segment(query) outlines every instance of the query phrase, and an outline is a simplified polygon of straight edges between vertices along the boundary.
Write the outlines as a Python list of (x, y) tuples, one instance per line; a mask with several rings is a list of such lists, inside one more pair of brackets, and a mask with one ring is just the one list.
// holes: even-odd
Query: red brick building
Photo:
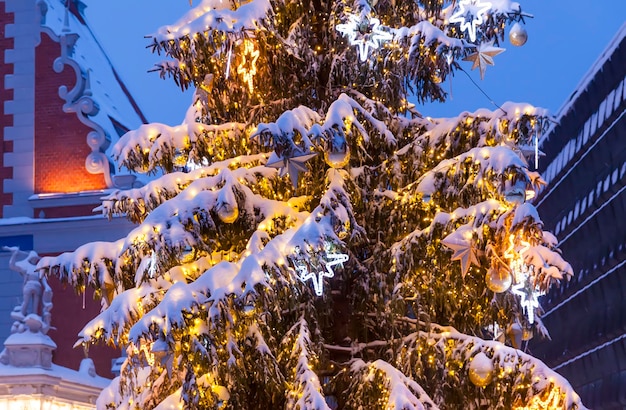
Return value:
[[(22, 0), (0, 0), (0, 187), (0, 246), (19, 246), (24, 250), (33, 249), (41, 255), (51, 255), (72, 250), (86, 242), (97, 240), (114, 240), (124, 236), (132, 226), (123, 219), (109, 221), (91, 211), (99, 204), (99, 198), (109, 190), (135, 183), (112, 165), (107, 149), (127, 130), (146, 122), (143, 115), (87, 24), (82, 0)], [(82, 349), (72, 349), (79, 329), (100, 310), (100, 302), (87, 295), (77, 295), (73, 289), (50, 279), (54, 289), (51, 336), (58, 346), (52, 360), (60, 365), (76, 369), (83, 356)], [(9, 253), (0, 251), (0, 340), (6, 340), (12, 321), (8, 313), (21, 301), (22, 278), (8, 268)], [(112, 350), (92, 347), (90, 354), (100, 375), (110, 378), (111, 359), (120, 353)]]

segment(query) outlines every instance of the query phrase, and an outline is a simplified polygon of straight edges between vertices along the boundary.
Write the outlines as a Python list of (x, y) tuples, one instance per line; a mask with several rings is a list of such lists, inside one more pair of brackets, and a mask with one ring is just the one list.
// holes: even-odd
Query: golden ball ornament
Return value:
[(484, 387), (488, 385), (492, 380), (494, 372), (494, 366), (492, 360), (487, 357), (482, 351), (475, 356), (470, 363), (469, 368), (469, 378), (472, 383), (478, 387)]
[(525, 28), (520, 24), (517, 21), (511, 28), (509, 32), (509, 40), (512, 45), (517, 46), (523, 46), (527, 42), (528, 38), (528, 34)]
[(221, 221), (227, 224), (234, 223), (237, 219), (239, 215), (238, 206), (234, 206), (225, 203), (217, 208), (217, 215)]
[(343, 168), (349, 163), (350, 159), (350, 153), (346, 145), (346, 147), (334, 150), (326, 151), (324, 153), (324, 158), (326, 163), (331, 167), (336, 169)]
[(487, 273), (485, 278), (487, 287), (495, 293), (502, 293), (509, 289), (512, 283), (512, 276), (510, 272), (506, 269), (502, 269), (490, 268)]

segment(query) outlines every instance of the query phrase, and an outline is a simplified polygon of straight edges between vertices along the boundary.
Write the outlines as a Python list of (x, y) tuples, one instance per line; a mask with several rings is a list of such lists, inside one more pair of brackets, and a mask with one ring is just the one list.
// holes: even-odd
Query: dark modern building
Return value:
[(544, 296), (542, 302), (545, 312), (542, 319), (553, 339), (532, 345), (533, 353), (568, 379), (582, 398), (584, 404), (593, 409), (626, 409), (626, 25), (625, 23), (559, 112), (556, 124), (543, 140), (541, 149), (545, 154), (540, 171), (550, 185), (535, 201), (546, 228), (555, 233), (559, 240), (563, 255), (572, 265), (574, 272), (572, 280)]

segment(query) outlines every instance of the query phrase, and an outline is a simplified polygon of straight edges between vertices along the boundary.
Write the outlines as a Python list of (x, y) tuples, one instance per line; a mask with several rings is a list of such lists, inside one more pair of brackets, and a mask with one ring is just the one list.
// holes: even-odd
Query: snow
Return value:
[(419, 331), (404, 338), (407, 342), (411, 341), (414, 347), (423, 340), (429, 340), (442, 351), (449, 352), (453, 358), (465, 363), (472, 357), (481, 352), (491, 359), (495, 367), (504, 370), (505, 374), (517, 374), (516, 379), (521, 381), (521, 376), (525, 373), (530, 373), (528, 390), (534, 395), (545, 389), (550, 389), (551, 384), (558, 388), (557, 392), (563, 395), (563, 408), (569, 409), (575, 406), (579, 409), (585, 409), (581, 402), (579, 397), (565, 378), (534, 357), (519, 350), (509, 347), (498, 341), (490, 341), (481, 339), (477, 337), (466, 335), (449, 326), (432, 325), (433, 330), (428, 332)]
[[(126, 214), (139, 225), (120, 241), (94, 243), (55, 258), (42, 258), (39, 269), (59, 270), (71, 283), (115, 287), (116, 297), (82, 330), (79, 343), (99, 340), (130, 342), (129, 355), (122, 370), (140, 387), (167, 376), (211, 390), (221, 398), (234, 397), (233, 380), (221, 380), (226, 386), (216, 386), (209, 372), (235, 372), (243, 365), (255, 368), (245, 375), (256, 382), (288, 386), (287, 398), (296, 406), (328, 409), (316, 368), (319, 356), (334, 348), (356, 356), (362, 349), (396, 350), (394, 360), (351, 361), (352, 383), (366, 384), (382, 379), (389, 393), (387, 408), (435, 409), (434, 401), (414, 379), (399, 355), (413, 355), (426, 345), (464, 365), (479, 352), (522, 381), (522, 374), (532, 374), (529, 395), (548, 388), (548, 381), (555, 381), (572, 404), (580, 403), (568, 384), (536, 360), (498, 342), (489, 342), (432, 324), (420, 323), (404, 316), (397, 319), (431, 332), (416, 332), (397, 340), (378, 340), (346, 346), (322, 345), (322, 341), (313, 342), (306, 318), (317, 319), (310, 284), (299, 281), (298, 262), (309, 263), (328, 247), (344, 250), (354, 263), (345, 278), (356, 288), (392, 285), (396, 291), (402, 288), (401, 276), (416, 268), (403, 259), (423, 257), (409, 253), (410, 247), (456, 243), (466, 247), (470, 256), (465, 262), (478, 264), (477, 252), (492, 251), (525, 228), (541, 235), (541, 222), (534, 206), (504, 201), (506, 187), (518, 182), (517, 188), (540, 184), (540, 176), (529, 171), (517, 145), (513, 135), (529, 126), (531, 116), (544, 117), (547, 111), (524, 104), (505, 103), (499, 111), (480, 110), (452, 119), (401, 119), (360, 94), (343, 94), (329, 102), (324, 114), (301, 105), (261, 124), (207, 125), (197, 121), (202, 111), (197, 103), (190, 107), (182, 125), (148, 124), (126, 134), (113, 148), (114, 157), (146, 173), (165, 168), (169, 173), (140, 188), (110, 192), (99, 209), (106, 215)], [(221, 30), (231, 37), (246, 37), (271, 10), (268, 0), (254, 0), (233, 11), (214, 0), (204, 0), (174, 25), (159, 30), (154, 39), (173, 45), (183, 36), (213, 36)], [(274, 159), (290, 158), (283, 150), (306, 153), (321, 152), (327, 141), (351, 143), (354, 169), (334, 169), (317, 160), (317, 174), (306, 173), (315, 186), (293, 187), (301, 196), (291, 196), (279, 171), (270, 168)], [(547, 235), (524, 252), (525, 262), (535, 267), (536, 280), (547, 286), (571, 274), (571, 269), (554, 248), (554, 238)], [(216, 138), (232, 140), (248, 137), (256, 139), (246, 156), (238, 148), (224, 154), (236, 157), (213, 162), (194, 151), (200, 142), (211, 147)], [(394, 32), (453, 48), (467, 47), (465, 41), (448, 39), (433, 21)], [(392, 239), (359, 225), (369, 223), (370, 214), (356, 216), (356, 209), (399, 215), (398, 206), (419, 214), (416, 221), (411, 213), (398, 227), (375, 221)], [(121, 381), (115, 380), (98, 402), (130, 409), (134, 398), (139, 404), (153, 393), (148, 387), (136, 395), (116, 392)], [(147, 348), (152, 341), (157, 343), (151, 352), (169, 355), (167, 369), (137, 365), (137, 347)], [(193, 399), (191, 390), (183, 388), (162, 401), (160, 409), (172, 408)], [(187, 367), (189, 373), (172, 371), (172, 366), (186, 364), (187, 352), (205, 357), (203, 372)], [(361, 251), (360, 243), (368, 251), (390, 253), (391, 271), (377, 272), (376, 255), (351, 255)], [(170, 172), (166, 165), (180, 159), (199, 167), (190, 172)], [(287, 335), (277, 334), (266, 320), (290, 320)], [(494, 7), (504, 15), (519, 5), (513, 1), (496, 0)], [(459, 254), (432, 263), (457, 263)], [(520, 237), (511, 239), (511, 251), (519, 251)], [(240, 232), (237, 245), (230, 243), (229, 233)], [(323, 324), (310, 322), (320, 334)], [(403, 174), (415, 164), (414, 176)], [(322, 294), (321, 305), (329, 299)]]
[(280, 115), (276, 122), (267, 124), (261, 122), (257, 127), (257, 131), (250, 136), (251, 139), (258, 135), (262, 136), (265, 132), (277, 136), (286, 135), (292, 138), (297, 132), (303, 140), (304, 144), (303, 149), (308, 149), (312, 144), (308, 137), (311, 127), (322, 119), (319, 114), (305, 106), (301, 106), (293, 110), (289, 110)]
[[(0, 378), (10, 377), (17, 381), (17, 377), (30, 376), (43, 376), (61, 381), (73, 383), (78, 385), (94, 387), (99, 389), (103, 389), (110, 384), (111, 380), (100, 376), (92, 376), (88, 374), (61, 366), (57, 365), (53, 363), (51, 369), (46, 369), (35, 367), (17, 367), (0, 364)], [(60, 382), (54, 382), (55, 385)]]
[[(363, 382), (368, 383), (374, 383), (373, 377), (376, 370), (383, 372), (386, 378), (385, 383), (389, 391), (389, 397), (385, 409), (396, 410), (423, 410), (427, 409), (434, 410), (440, 409), (428, 396), (421, 386), (406, 376), (390, 364), (382, 360), (377, 360), (370, 363), (366, 363), (360, 359), (354, 359), (351, 365), (351, 371), (355, 373), (364, 373)], [(424, 407), (424, 403), (428, 405), (428, 407)]]
[(462, 40), (453, 37), (449, 37), (440, 29), (428, 21), (422, 21), (411, 27), (404, 27), (391, 30), (397, 40), (398, 39), (412, 38), (412, 51), (423, 40), (426, 47), (438, 42), (440, 50), (444, 48), (444, 45), (448, 50), (455, 49), (463, 49), (466, 47), (467, 43)]
[(155, 39), (160, 42), (170, 40), (175, 40), (185, 36), (192, 36), (196, 33), (210, 32), (216, 30), (228, 33), (237, 34), (242, 33), (248, 30), (253, 30), (258, 27), (257, 22), (268, 16), (272, 11), (270, 0), (254, 0), (248, 3), (242, 5), (236, 10), (230, 10), (230, 2), (224, 2), (213, 0), (202, 0), (198, 5), (194, 7), (176, 22), (172, 25), (161, 27), (154, 35)]
[(285, 335), (284, 340), (288, 340), (296, 336), (291, 349), (289, 349), (289, 359), (291, 365), (295, 360), (295, 376), (292, 382), (294, 386), (293, 390), (288, 393), (287, 397), (288, 403), (287, 408), (292, 408), (324, 410), (330, 410), (322, 393), (322, 387), (318, 376), (313, 369), (315, 358), (311, 351), (311, 336), (309, 331), (308, 324), (302, 316), (291, 328)]
[(451, 172), (455, 175), (461, 172), (468, 162), (479, 164), (479, 169), (477, 173), (470, 182), (475, 185), (479, 185), (483, 183), (483, 179), (490, 175), (502, 175), (508, 170), (515, 168), (521, 170), (526, 168), (525, 162), (508, 147), (500, 146), (494, 147), (486, 147), (474, 148), (452, 159), (441, 161), (437, 167), (423, 175), (418, 182), (416, 190), (424, 195), (431, 195), (440, 189), (440, 185), (445, 185), (440, 175), (447, 175)]
[(0, 218), (0, 225), (5, 226), (33, 224), (51, 223), (84, 220), (95, 220), (93, 219), (101, 220), (103, 216), (97, 215), (92, 216), (74, 217), (52, 218), (46, 218), (44, 219), (40, 218), (20, 217), (16, 217)]

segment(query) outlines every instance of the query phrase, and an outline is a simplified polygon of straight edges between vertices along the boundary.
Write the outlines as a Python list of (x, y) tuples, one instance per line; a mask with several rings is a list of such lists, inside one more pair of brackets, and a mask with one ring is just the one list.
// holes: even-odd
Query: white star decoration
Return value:
[(460, 29), (463, 31), (467, 31), (471, 41), (476, 42), (476, 32), (477, 26), (482, 24), (484, 21), (483, 17), (486, 12), (491, 9), (492, 5), (490, 2), (482, 2), (479, 0), (461, 0), (458, 9), (449, 19), (449, 23), (460, 23)]
[[(349, 258), (347, 254), (337, 253), (329, 253), (329, 246), (325, 246), (325, 255), (319, 263), (311, 264), (311, 269), (310, 271), (307, 263), (301, 260), (294, 260), (294, 266), (299, 275), (300, 280), (305, 282), (311, 278), (316, 296), (321, 296), (323, 293), (323, 283), (324, 277), (331, 278), (335, 276), (332, 267), (336, 265), (343, 267), (343, 263), (347, 261)], [(299, 254), (299, 248), (296, 248), (296, 254)]]
[(276, 152), (272, 152), (266, 164), (267, 167), (279, 169), (279, 174), (281, 177), (288, 173), (294, 188), (298, 186), (298, 172), (307, 172), (307, 168), (304, 163), (318, 154), (316, 153), (305, 153), (297, 150), (295, 155), (289, 156), (284, 155), (282, 156), (277, 155)]
[(462, 275), (464, 278), (471, 264), (480, 265), (476, 254), (476, 250), (473, 245), (471, 238), (466, 239), (462, 237), (464, 230), (460, 229), (461, 232), (456, 232), (447, 236), (440, 242), (454, 251), (451, 260), (460, 260)]
[(346, 36), (352, 45), (358, 46), (358, 50), (361, 61), (366, 61), (370, 47), (375, 49), (379, 47), (382, 42), (391, 40), (394, 36), (390, 33), (380, 29), (380, 20), (376, 18), (362, 19), (359, 15), (349, 14), (347, 23), (337, 25), (336, 30)]
[(501, 53), (506, 50), (503, 48), (493, 46), (493, 41), (489, 43), (482, 43), (476, 48), (476, 52), (471, 54), (463, 59), (465, 61), (473, 61), (472, 71), (478, 67), (480, 71), (481, 80), (485, 79), (484, 78), (484, 74), (488, 65), (494, 66), (494, 62), (493, 57)]
[(524, 309), (530, 323), (533, 324), (535, 319), (535, 309), (539, 307), (538, 298), (542, 293), (536, 290), (534, 286), (532, 285), (530, 276), (526, 276), (520, 283), (512, 286), (511, 291), (514, 295), (520, 296), (520, 304)]

